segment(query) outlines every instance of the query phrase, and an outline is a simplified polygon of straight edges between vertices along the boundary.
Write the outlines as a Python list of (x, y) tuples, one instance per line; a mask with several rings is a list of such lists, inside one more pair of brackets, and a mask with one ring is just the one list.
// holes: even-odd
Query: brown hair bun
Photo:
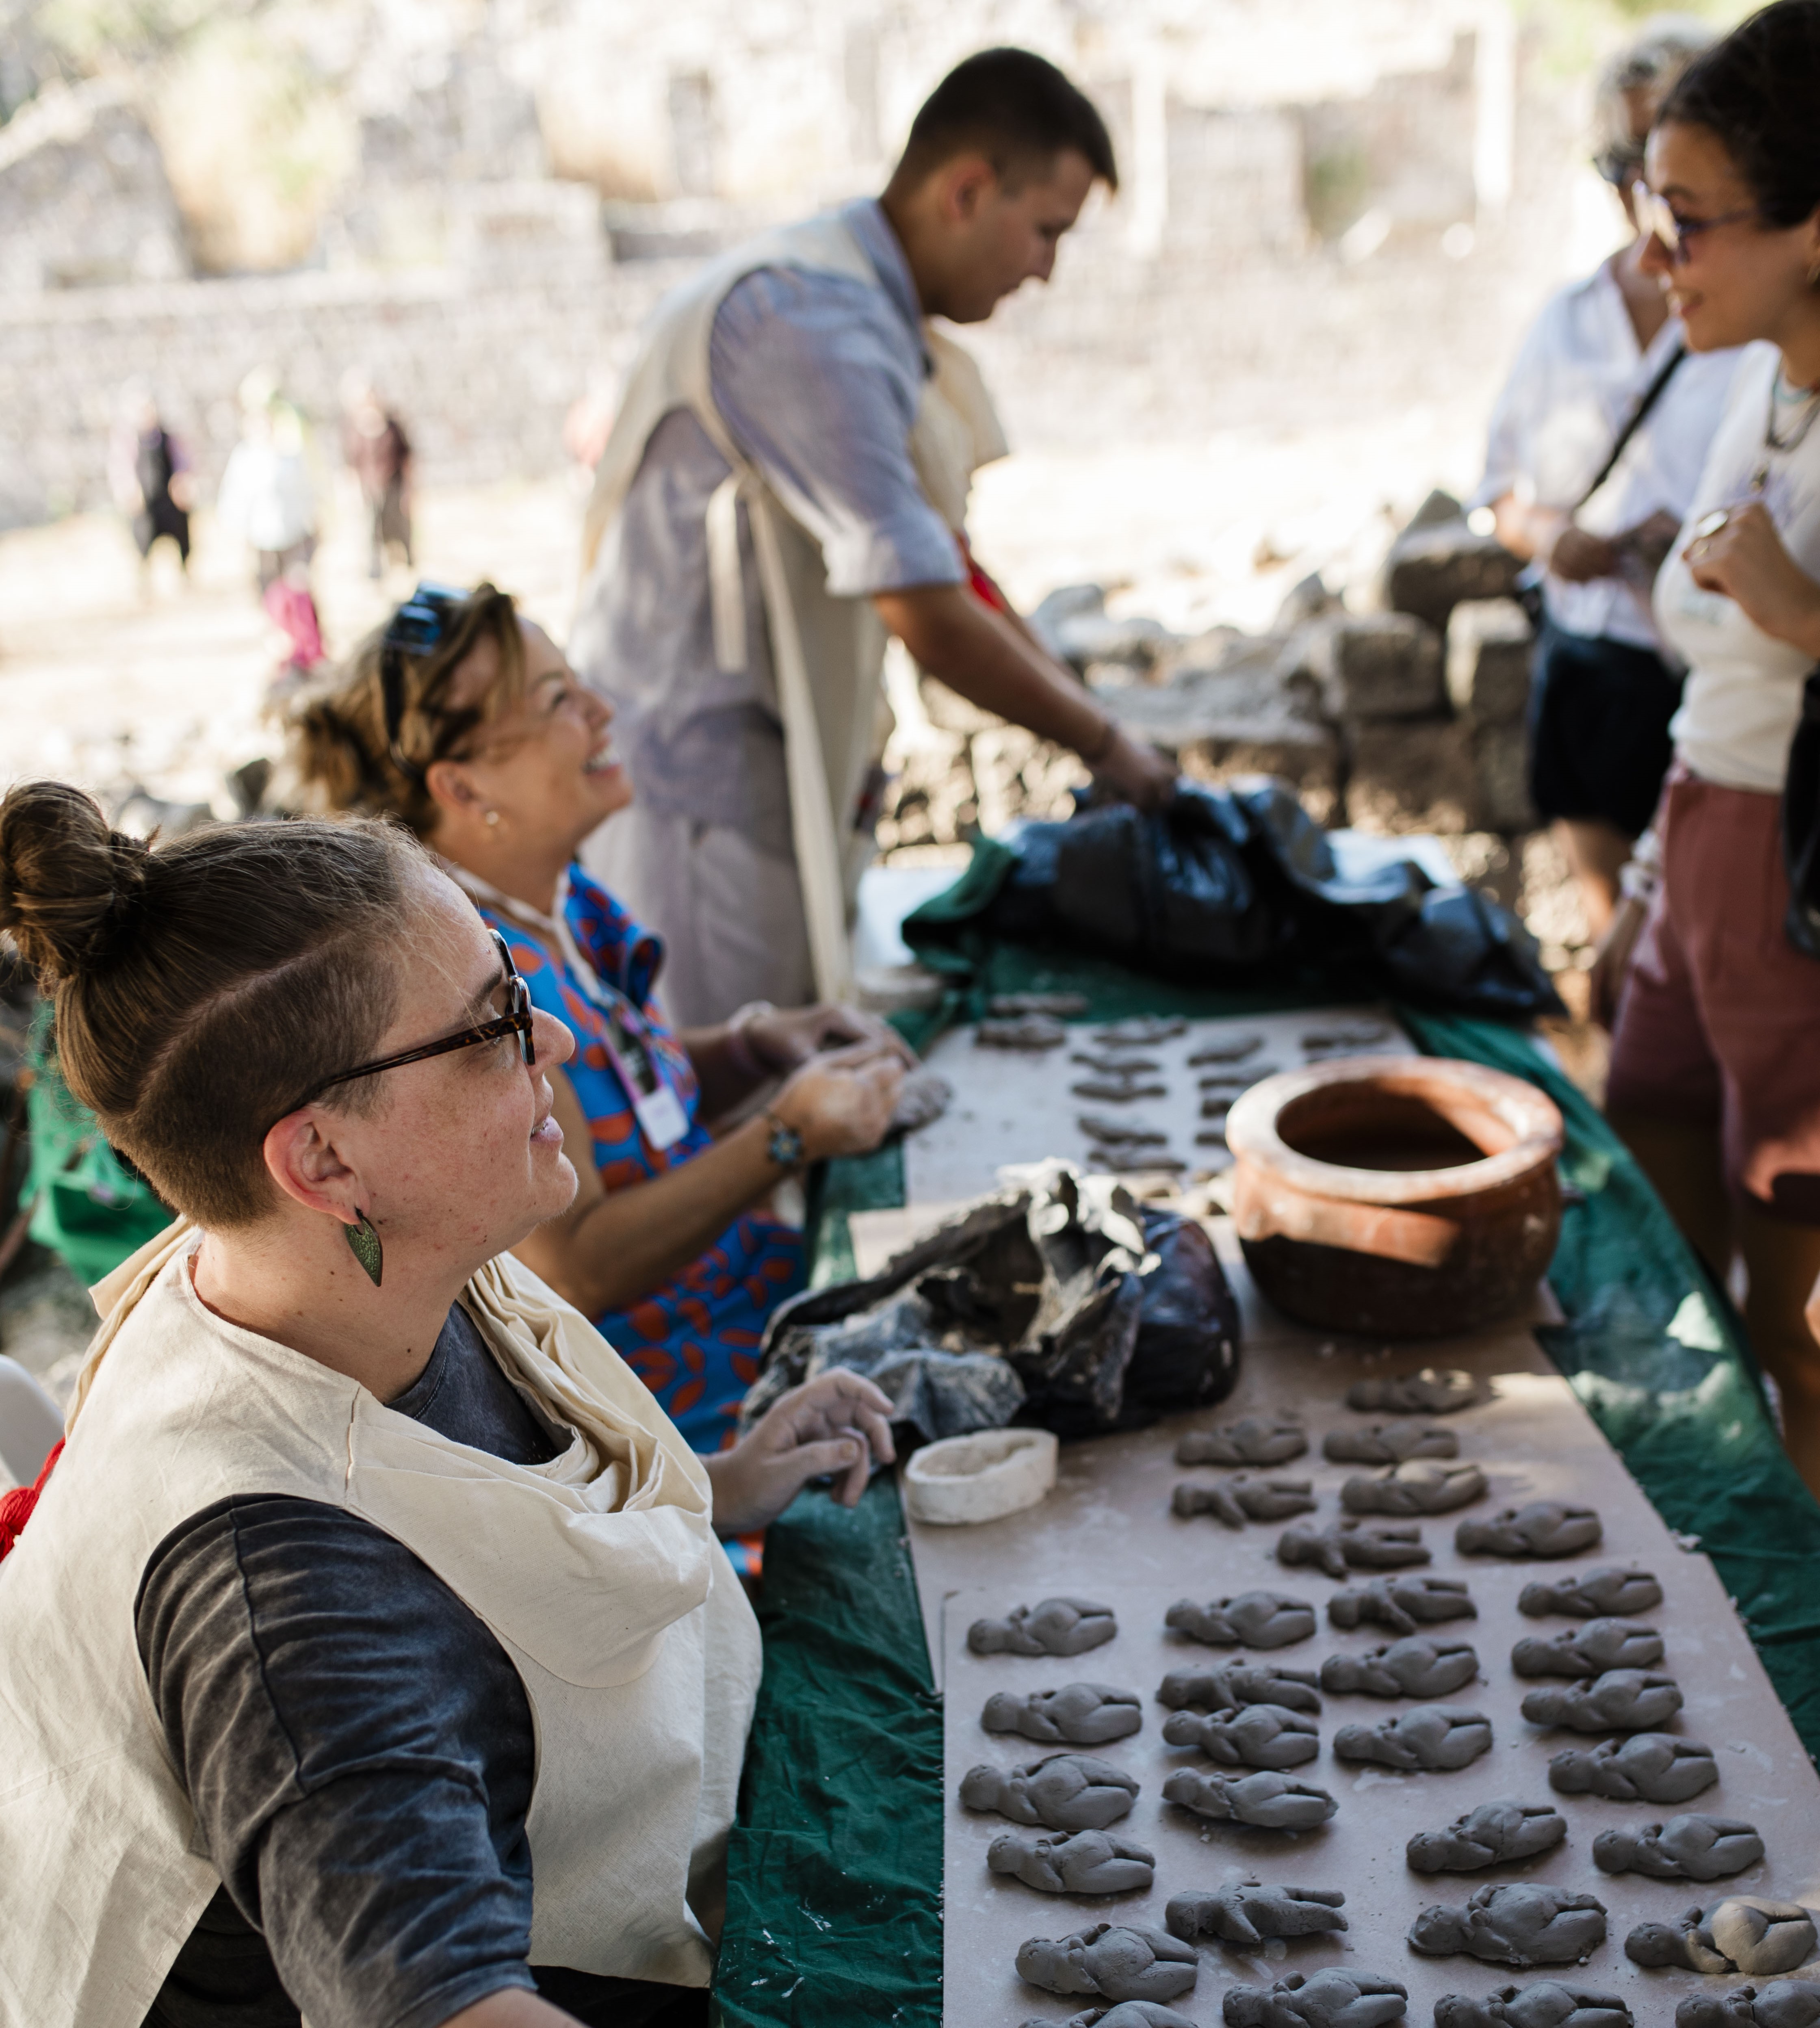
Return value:
[(0, 930), (9, 934), (21, 957), (49, 983), (105, 967), (131, 945), (148, 879), (150, 855), (143, 842), (113, 831), (94, 799), (67, 783), (42, 780), (16, 786), (0, 803)]

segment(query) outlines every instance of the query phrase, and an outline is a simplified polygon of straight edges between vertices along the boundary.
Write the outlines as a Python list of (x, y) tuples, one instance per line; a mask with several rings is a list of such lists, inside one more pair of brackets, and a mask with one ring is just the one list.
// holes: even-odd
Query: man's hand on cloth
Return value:
[(761, 1531), (779, 1516), (809, 1479), (834, 1476), (833, 1497), (849, 1509), (858, 1504), (874, 1466), (896, 1461), (889, 1421), (892, 1402), (873, 1382), (845, 1368), (834, 1368), (783, 1394), (736, 1446), (703, 1459), (713, 1489), (713, 1527), (723, 1537)]

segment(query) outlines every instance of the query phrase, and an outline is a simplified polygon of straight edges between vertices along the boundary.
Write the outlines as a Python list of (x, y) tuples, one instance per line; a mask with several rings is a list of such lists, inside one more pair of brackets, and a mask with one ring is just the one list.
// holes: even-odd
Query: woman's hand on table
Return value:
[(874, 1463), (887, 1465), (896, 1460), (890, 1427), (890, 1401), (876, 1385), (848, 1369), (835, 1368), (782, 1395), (735, 1447), (703, 1459), (712, 1487), (714, 1528), (722, 1536), (756, 1532), (769, 1526), (811, 1478), (832, 1475), (834, 1497), (845, 1508), (855, 1507), (865, 1489)]
[(1732, 598), (1759, 631), (1820, 661), (1820, 586), (1791, 557), (1762, 501), (1754, 500), (1728, 510), (1716, 527), (1715, 516), (1704, 520), (1682, 553), (1694, 581), (1701, 589)]
[(867, 1152), (879, 1145), (890, 1127), (904, 1077), (904, 1059), (899, 1049), (869, 1041), (812, 1057), (790, 1077), (772, 1102), (769, 1112), (802, 1136), (805, 1157), (810, 1160)]
[(916, 1060), (914, 1053), (888, 1023), (875, 1016), (842, 1003), (822, 1003), (806, 1007), (752, 1015), (744, 1024), (745, 1035), (754, 1056), (767, 1068), (779, 1073), (792, 1072), (817, 1055), (855, 1044), (867, 1042), (896, 1054), (906, 1068), (913, 1068)]

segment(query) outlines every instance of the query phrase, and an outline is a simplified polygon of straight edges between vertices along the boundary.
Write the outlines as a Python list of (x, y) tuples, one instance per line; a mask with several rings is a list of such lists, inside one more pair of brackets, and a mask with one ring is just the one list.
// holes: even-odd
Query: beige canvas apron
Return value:
[[(820, 547), (791, 503), (737, 447), (712, 398), (708, 350), (714, 319), (727, 294), (747, 276), (764, 268), (790, 267), (837, 274), (882, 289), (874, 265), (853, 231), (831, 213), (779, 230), (723, 257), (659, 305), (631, 370), (609, 442), (598, 466), (584, 527), (583, 609), (607, 531), (620, 513), (653, 430), (675, 408), (687, 407), (731, 469), (707, 513), (710, 602), (716, 665), (727, 672), (746, 668), (745, 610), (738, 535), (738, 505), (745, 505), (777, 685), (794, 846), (817, 994), (823, 1000), (849, 997), (853, 983), (849, 929), (859, 875), (871, 856), (871, 839), (856, 827), (858, 803), (890, 728), (881, 683), (886, 635), (869, 598), (830, 596)], [(1007, 444), (977, 365), (946, 334), (926, 324), (923, 335), (933, 362), (910, 439), (911, 455), (928, 499), (959, 535), (973, 471), (1006, 453)]]

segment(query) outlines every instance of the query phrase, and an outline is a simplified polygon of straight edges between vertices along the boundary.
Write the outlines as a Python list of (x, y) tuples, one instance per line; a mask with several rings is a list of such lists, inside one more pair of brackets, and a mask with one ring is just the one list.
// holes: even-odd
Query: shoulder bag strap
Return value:
[(1595, 478), (1583, 491), (1572, 511), (1576, 513), (1596, 494), (1611, 476), (1627, 447), (1659, 399), (1688, 352), (1685, 342), (1678, 342), (1637, 403), (1618, 432), (1607, 458)]

